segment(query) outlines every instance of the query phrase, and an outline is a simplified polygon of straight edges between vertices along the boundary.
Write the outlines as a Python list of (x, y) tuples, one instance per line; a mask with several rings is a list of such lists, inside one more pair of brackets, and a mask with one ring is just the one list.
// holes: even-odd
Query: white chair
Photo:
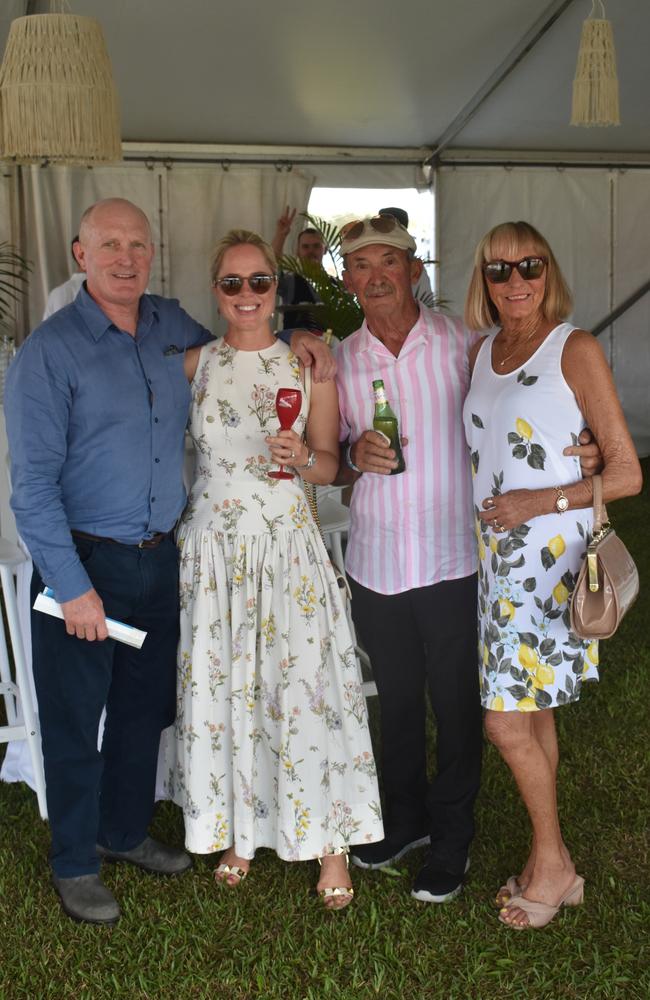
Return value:
[[(341, 571), (344, 567), (344, 558), (342, 544), (343, 537), (348, 535), (350, 519), (349, 509), (341, 501), (341, 487), (317, 487), (318, 512), (325, 543), (333, 561)], [(371, 672), (370, 660), (365, 650), (359, 646), (350, 609), (350, 601), (346, 606), (348, 621), (354, 642), (356, 655), (361, 667), (366, 669), (366, 673)], [(374, 681), (368, 680), (363, 682), (362, 688), (365, 698), (376, 696), (377, 690)]]
[(27, 741), (40, 814), (43, 819), (47, 819), (45, 784), (38, 720), (32, 700), (31, 689), (18, 614), (14, 575), (18, 569), (29, 561), (27, 556), (15, 545), (4, 538), (0, 538), (0, 577), (15, 671), (15, 682), (12, 678), (4, 624), (0, 618), (0, 695), (4, 697), (8, 725), (0, 726), (0, 742), (7, 743), (17, 740)]

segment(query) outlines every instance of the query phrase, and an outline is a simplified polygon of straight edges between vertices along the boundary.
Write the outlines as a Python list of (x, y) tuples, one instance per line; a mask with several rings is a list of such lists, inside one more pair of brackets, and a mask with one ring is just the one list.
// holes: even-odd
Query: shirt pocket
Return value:
[(190, 384), (185, 373), (184, 366), (184, 353), (180, 353), (171, 355), (164, 357), (164, 366), (170, 390), (170, 394), (173, 406), (178, 407), (184, 407), (188, 412), (191, 396)]

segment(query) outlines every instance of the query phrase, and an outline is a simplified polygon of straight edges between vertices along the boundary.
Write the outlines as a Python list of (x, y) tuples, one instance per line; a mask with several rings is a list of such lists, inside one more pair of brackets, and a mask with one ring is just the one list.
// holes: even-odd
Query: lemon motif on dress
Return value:
[(532, 671), (536, 669), (539, 663), (539, 656), (537, 652), (526, 644), (521, 644), (519, 648), (518, 657), (520, 663), (523, 668), (529, 671)]
[(568, 590), (562, 581), (559, 581), (553, 589), (552, 593), (555, 600), (558, 605), (562, 605), (568, 600), (569, 594)]
[(558, 534), (549, 540), (546, 546), (541, 549), (540, 553), (542, 564), (546, 570), (549, 570), (566, 551), (566, 544), (562, 535)]
[(512, 454), (515, 459), (525, 460), (530, 467), (536, 470), (545, 470), (546, 451), (539, 443), (532, 443), (534, 431), (530, 423), (522, 417), (517, 417), (515, 423), (515, 430), (507, 433), (507, 441), (512, 446)]
[(534, 697), (527, 696), (517, 701), (517, 710), (521, 712), (528, 712), (537, 711), (537, 707)]
[(499, 600), (500, 618), (507, 618), (510, 622), (515, 614), (515, 608), (510, 600), (503, 598)]

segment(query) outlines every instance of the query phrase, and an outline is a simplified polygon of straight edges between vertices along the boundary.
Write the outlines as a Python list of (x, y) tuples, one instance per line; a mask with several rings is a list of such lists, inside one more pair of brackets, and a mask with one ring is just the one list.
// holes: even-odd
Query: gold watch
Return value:
[(555, 504), (555, 508), (558, 513), (564, 513), (569, 507), (569, 501), (561, 487), (557, 486), (555, 488), (556, 495)]

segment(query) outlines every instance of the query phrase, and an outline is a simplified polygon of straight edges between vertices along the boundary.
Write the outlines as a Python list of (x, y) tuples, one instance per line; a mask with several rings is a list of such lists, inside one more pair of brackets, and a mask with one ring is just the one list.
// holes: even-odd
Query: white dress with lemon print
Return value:
[(591, 530), (591, 510), (572, 510), (540, 516), (506, 533), (496, 534), (479, 520), (477, 512), (485, 498), (515, 489), (533, 489), (567, 485), (581, 478), (579, 459), (562, 455), (563, 448), (575, 442), (586, 423), (560, 369), (563, 347), (574, 327), (560, 323), (525, 364), (509, 374), (497, 375), (492, 367), (491, 350), (495, 334), (489, 335), (480, 348), (464, 410), (465, 431), (471, 454), (479, 561), (479, 653), (482, 704), (487, 708), (500, 711), (533, 711), (577, 701), (584, 680), (598, 680), (598, 643), (581, 640), (570, 631), (568, 599), (574, 586)]
[[(169, 747), (166, 780), (170, 794), (184, 810), (187, 849), (199, 853), (217, 852), (234, 844), (237, 855), (250, 859), (258, 847), (270, 847), (286, 860), (310, 859), (348, 844), (380, 840), (383, 835), (376, 773), (358, 667), (339, 590), (328, 556), (305, 501), (300, 479), (274, 480), (266, 474), (274, 467), (264, 437), (278, 430), (275, 402), (277, 387), (303, 388), (297, 359), (281, 341), (259, 352), (236, 351), (221, 340), (203, 347), (193, 384), (190, 430), (197, 452), (195, 480), (179, 531), (181, 614), (177, 718), (173, 746)], [(300, 434), (305, 427), (307, 407), (303, 394), (303, 407), (293, 428)]]

